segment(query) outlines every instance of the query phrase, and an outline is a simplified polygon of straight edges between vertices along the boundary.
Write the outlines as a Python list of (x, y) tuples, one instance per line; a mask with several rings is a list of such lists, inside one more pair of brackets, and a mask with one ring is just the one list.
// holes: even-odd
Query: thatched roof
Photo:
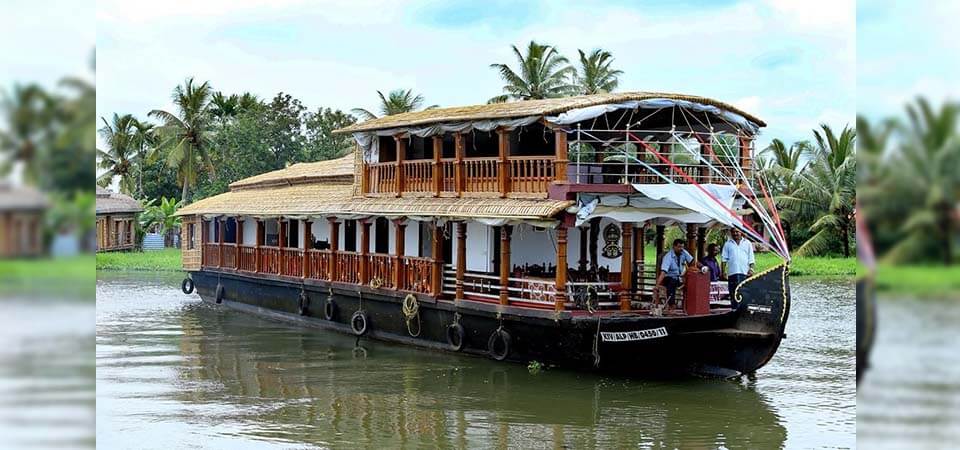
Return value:
[(321, 181), (328, 183), (353, 183), (355, 157), (352, 152), (342, 157), (330, 160), (315, 162), (294, 164), (284, 169), (276, 170), (237, 181), (229, 185), (231, 190), (237, 190), (272, 186), (307, 183)]
[(139, 203), (128, 195), (113, 192), (98, 186), (96, 189), (96, 214), (138, 213), (144, 210)]
[(570, 201), (512, 199), (410, 198), (374, 198), (354, 197), (352, 184), (330, 183), (305, 183), (292, 185), (280, 185), (251, 189), (239, 189), (198, 201), (179, 210), (176, 215), (244, 215), (266, 217), (282, 215), (295, 216), (375, 215), (382, 216), (431, 216), (436, 217), (541, 219), (550, 218), (571, 205)]
[(37, 211), (46, 209), (49, 205), (46, 196), (38, 190), (28, 187), (19, 187), (15, 188), (7, 184), (0, 183), (0, 211)]
[(540, 115), (554, 115), (574, 109), (609, 103), (615, 103), (632, 100), (667, 99), (688, 101), (712, 106), (738, 114), (761, 126), (766, 126), (766, 123), (757, 117), (726, 103), (703, 97), (679, 94), (646, 92), (624, 92), (535, 100), (430, 109), (381, 117), (334, 131), (340, 133), (366, 131), (447, 122), (457, 122), (474, 120), (499, 119)]

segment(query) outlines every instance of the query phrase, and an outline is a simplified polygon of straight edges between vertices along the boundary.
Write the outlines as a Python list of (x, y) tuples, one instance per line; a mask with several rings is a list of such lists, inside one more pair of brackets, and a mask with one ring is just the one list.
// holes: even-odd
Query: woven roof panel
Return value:
[(143, 211), (140, 203), (128, 195), (117, 193), (98, 187), (96, 194), (96, 214), (131, 213), (137, 213)]
[(353, 179), (355, 158), (352, 152), (340, 158), (316, 162), (294, 164), (286, 168), (265, 173), (237, 181), (228, 185), (232, 189), (244, 189), (253, 187), (299, 183), (314, 181), (343, 182), (352, 183)]
[(609, 103), (616, 103), (631, 100), (644, 100), (660, 98), (694, 102), (717, 107), (740, 115), (761, 126), (767, 125), (761, 119), (726, 103), (703, 97), (679, 94), (648, 92), (624, 92), (535, 100), (441, 108), (397, 114), (370, 120), (335, 131), (342, 133), (374, 130), (436, 123), (532, 116), (537, 115), (554, 115), (574, 109)]
[(48, 202), (44, 194), (37, 190), (29, 187), (19, 187), (15, 188), (5, 184), (0, 184), (0, 211), (29, 210), (40, 210), (44, 209), (48, 206)]

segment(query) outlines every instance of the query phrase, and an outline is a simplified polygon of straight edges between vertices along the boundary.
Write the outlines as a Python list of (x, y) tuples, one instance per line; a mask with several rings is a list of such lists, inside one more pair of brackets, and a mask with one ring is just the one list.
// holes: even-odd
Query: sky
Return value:
[(604, 48), (614, 54), (614, 67), (624, 70), (619, 90), (661, 91), (700, 95), (731, 103), (765, 120), (768, 124), (758, 143), (760, 149), (775, 136), (789, 142), (811, 138), (811, 130), (822, 122), (837, 128), (854, 124), (856, 105), (856, 8), (850, 0), (677, 1), (566, 1), (519, 2), (340, 0), (313, 2), (298, 0), (230, 0), (143, 2), (100, 0), (96, 12), (98, 117), (127, 112), (143, 118), (150, 109), (169, 109), (172, 89), (190, 75), (227, 93), (250, 91), (268, 100), (281, 90), (300, 99), (311, 109), (320, 107), (377, 109), (376, 90), (411, 89), (424, 96), (426, 104), (453, 106), (483, 103), (501, 92), (502, 82), (489, 64), (499, 62), (514, 64), (511, 45), (523, 48), (531, 39), (556, 46), (568, 58), (575, 61), (578, 49)]

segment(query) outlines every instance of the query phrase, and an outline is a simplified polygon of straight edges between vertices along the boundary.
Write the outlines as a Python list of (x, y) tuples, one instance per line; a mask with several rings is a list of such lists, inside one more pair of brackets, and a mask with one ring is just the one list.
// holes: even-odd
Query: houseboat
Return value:
[(142, 206), (132, 197), (97, 186), (95, 203), (97, 251), (101, 252), (133, 250), (137, 245), (135, 237), (136, 223), (138, 216), (143, 210)]
[[(635, 92), (433, 109), (387, 116), (337, 130), (354, 136), (356, 149), (340, 159), (299, 164), (232, 183), (227, 192), (181, 208), (185, 292), (196, 290), (204, 301), (265, 316), (369, 338), (511, 361), (636, 375), (686, 373), (732, 374), (753, 372), (768, 362), (778, 348), (789, 313), (788, 256), (778, 216), (762, 182), (753, 172), (752, 144), (764, 121), (725, 103), (697, 96)], [(702, 259), (709, 229), (740, 228), (755, 244), (784, 256), (784, 263), (749, 277), (730, 294), (694, 264), (687, 270), (674, 306), (666, 306), (655, 281), (668, 232), (685, 235), (688, 252)], [(657, 251), (648, 256), (644, 250), (651, 240)]]

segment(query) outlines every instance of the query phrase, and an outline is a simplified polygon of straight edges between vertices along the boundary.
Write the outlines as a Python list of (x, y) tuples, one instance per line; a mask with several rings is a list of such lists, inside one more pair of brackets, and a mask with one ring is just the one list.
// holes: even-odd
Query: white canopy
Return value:
[(742, 228), (739, 217), (731, 213), (736, 209), (735, 201), (736, 187), (716, 184), (692, 185), (668, 184), (633, 184), (634, 189), (641, 195), (620, 196), (616, 195), (597, 197), (583, 204), (577, 214), (577, 226), (595, 217), (608, 217), (621, 222), (633, 222), (637, 223), (651, 221), (662, 223), (678, 222), (683, 223), (710, 224), (717, 223)]

